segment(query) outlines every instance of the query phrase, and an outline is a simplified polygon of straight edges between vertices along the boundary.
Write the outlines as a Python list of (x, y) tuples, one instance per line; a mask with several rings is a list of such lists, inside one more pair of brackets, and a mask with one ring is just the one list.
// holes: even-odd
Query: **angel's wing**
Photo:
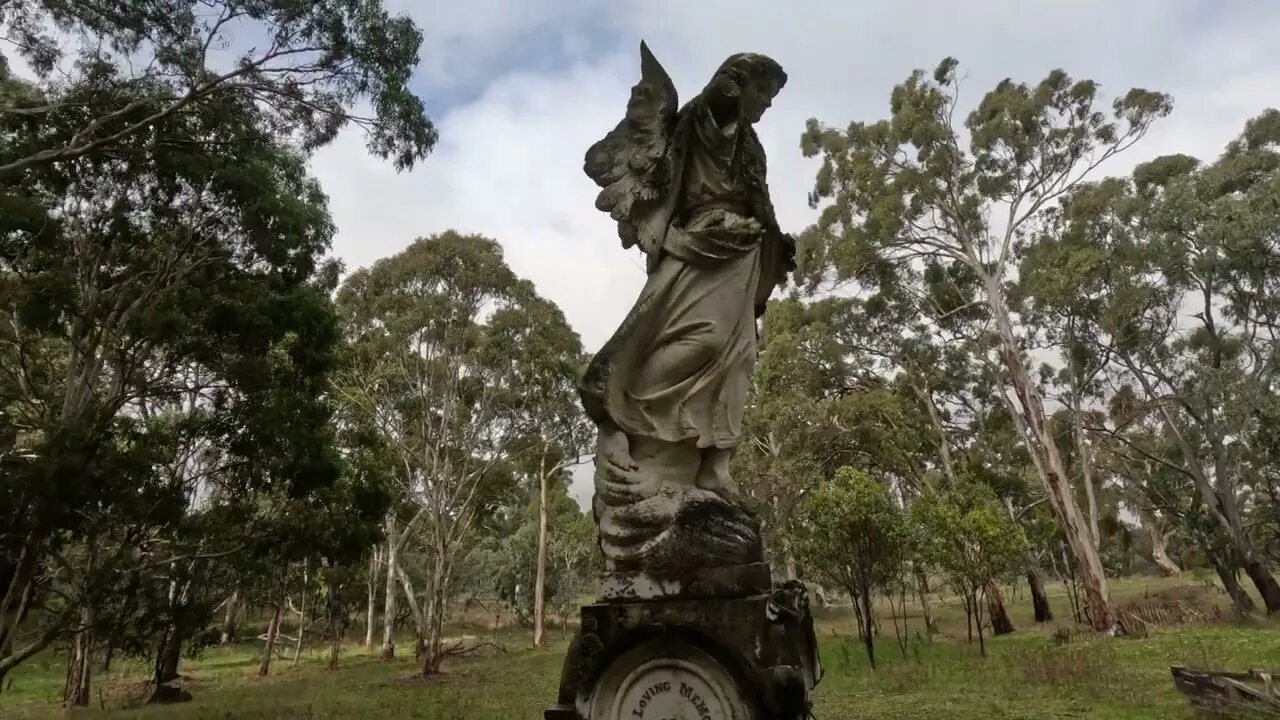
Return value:
[(648, 253), (655, 254), (665, 229), (665, 221), (656, 228), (652, 216), (671, 192), (669, 148), (677, 111), (677, 93), (673, 82), (643, 40), (641, 46), (641, 79), (632, 89), (625, 118), (608, 134), (589, 148), (585, 157), (584, 171), (602, 190), (596, 199), (596, 208), (609, 214), (618, 224), (619, 235), (625, 249), (638, 244)]

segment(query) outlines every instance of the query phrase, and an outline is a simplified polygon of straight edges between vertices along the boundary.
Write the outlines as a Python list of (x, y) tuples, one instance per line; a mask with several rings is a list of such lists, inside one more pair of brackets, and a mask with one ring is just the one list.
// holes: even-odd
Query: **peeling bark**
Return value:
[(370, 562), (367, 583), (367, 606), (365, 630), (365, 636), (363, 644), (364, 649), (371, 649), (373, 641), (378, 578), (381, 565), (381, 546), (374, 546)]
[(545, 570), (547, 549), (548, 522), (547, 501), (547, 489), (548, 479), (545, 465), (539, 471), (539, 515), (535, 585), (534, 590), (533, 647), (541, 647), (544, 642)]
[(92, 608), (86, 605), (81, 611), (81, 620), (80, 627), (74, 637), (72, 651), (68, 661), (68, 667), (63, 696), (63, 705), (70, 707), (85, 707), (89, 705), (92, 665), (93, 634), (92, 630), (94, 619)]
[(988, 614), (992, 627), (993, 635), (998, 636), (1013, 633), (1015, 628), (1008, 614), (1004, 601), (1003, 594), (998, 585), (993, 582), (988, 584), (984, 590), (988, 607)]
[(1143, 530), (1147, 536), (1151, 546), (1151, 560), (1163, 577), (1173, 577), (1181, 574), (1181, 569), (1170, 557), (1167, 550), (1167, 535), (1160, 522), (1151, 511), (1145, 508), (1138, 508), (1137, 513)]
[(1053, 614), (1047, 597), (1042, 579), (1038, 571), (1033, 568), (1028, 570), (1026, 574), (1031, 596), (1035, 621), (1039, 623), (1049, 622), (1053, 620)]
[(231, 593), (226, 602), (224, 618), (220, 635), (220, 644), (225, 646), (234, 642), (238, 623), (240, 607), (240, 592), (238, 588)]
[(273, 615), (268, 627), (266, 642), (260, 661), (258, 672), (258, 676), (268, 676), (270, 665), (274, 651), (279, 630), (282, 612), (282, 603), (278, 602), (273, 605)]
[(427, 676), (439, 673), (444, 654), (443, 641), (443, 627), (446, 614), (446, 597), (445, 593), (449, 578), (450, 568), (444, 559), (447, 555), (447, 548), (437, 548), (434, 572), (429, 584), (429, 602), (426, 621), (427, 621), (426, 646), (424, 655), (422, 675)]
[(1077, 503), (1070, 477), (1047, 422), (1039, 390), (1027, 370), (1002, 292), (996, 278), (988, 276), (985, 283), (986, 292), (998, 332), (1004, 364), (1009, 373), (1018, 407), (1001, 391), (1013, 421), (1025, 443), (1055, 515), (1074, 556), (1076, 572), (1087, 599), (1086, 604), (1091, 627), (1100, 632), (1113, 633), (1116, 623), (1110, 600), (1105, 572), (1096, 542)]
[(396, 581), (399, 544), (395, 531), (396, 524), (393, 516), (387, 519), (388, 531), (386, 561), (386, 574), (383, 619), (383, 639), (380, 654), (381, 659), (390, 660), (394, 658), (394, 650), (393, 625), (396, 614)]
[(415, 626), (416, 633), (415, 638), (414, 656), (415, 660), (420, 660), (425, 649), (425, 611), (420, 605), (411, 581), (407, 573), (402, 566), (397, 566), (396, 570), (406, 597)]

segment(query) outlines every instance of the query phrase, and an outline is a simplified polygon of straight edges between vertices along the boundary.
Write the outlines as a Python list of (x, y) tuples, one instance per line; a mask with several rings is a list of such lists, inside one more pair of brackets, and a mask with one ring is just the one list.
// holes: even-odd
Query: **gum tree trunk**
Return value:
[(1232, 600), (1234, 608), (1242, 615), (1247, 615), (1256, 611), (1256, 606), (1252, 599), (1239, 583), (1237, 569), (1232, 565), (1211, 555), (1210, 561), (1223, 584), (1224, 589)]
[(1262, 597), (1268, 613), (1271, 614), (1280, 611), (1280, 585), (1266, 563), (1255, 557), (1244, 565), (1244, 571), (1254, 583)]
[(238, 619), (240, 608), (240, 592), (237, 587), (231, 594), (226, 603), (223, 623), (220, 635), (220, 644), (225, 646), (234, 642), (238, 623)]
[(547, 491), (548, 477), (545, 467), (540, 467), (539, 478), (539, 516), (535, 584), (534, 588), (533, 629), (533, 647), (541, 647), (544, 642), (545, 572), (547, 550), (548, 530)]
[(94, 619), (92, 609), (87, 605), (81, 611), (81, 627), (75, 634), (71, 655), (68, 661), (68, 668), (66, 682), (64, 688), (63, 705), (70, 707), (85, 707), (89, 705), (92, 665), (93, 636), (92, 629)]
[(933, 634), (937, 632), (937, 628), (928, 599), (930, 591), (927, 574), (920, 572), (917, 575), (917, 589), (927, 634)]
[(1115, 618), (1111, 605), (1105, 572), (1095, 539), (1077, 502), (1068, 471), (1049, 427), (1037, 386), (1027, 370), (1002, 292), (994, 277), (987, 277), (986, 291), (996, 324), (1001, 345), (1001, 353), (1018, 403), (1017, 407), (1002, 394), (1007, 403), (1010, 416), (1026, 444), (1055, 515), (1074, 556), (1077, 576), (1087, 598), (1088, 618), (1093, 629), (1107, 634), (1115, 631)]
[(1035, 622), (1041, 623), (1053, 621), (1053, 614), (1045, 590), (1042, 578), (1037, 570), (1033, 568), (1027, 571), (1026, 576), (1032, 600)]
[(395, 585), (397, 574), (398, 551), (399, 549), (395, 532), (395, 521), (393, 517), (388, 519), (388, 533), (386, 559), (386, 566), (385, 601), (383, 615), (383, 639), (380, 656), (384, 660), (391, 660), (394, 656), (393, 624), (396, 616), (396, 590)]
[(426, 629), (425, 612), (419, 602), (411, 581), (403, 566), (398, 566), (396, 570), (409, 607), (411, 616), (414, 622), (416, 632), (415, 637), (414, 656), (415, 660), (420, 660), (425, 650), (425, 639)]
[(992, 625), (993, 635), (998, 636), (1013, 633), (1015, 628), (1007, 612), (1002, 591), (996, 583), (992, 582), (987, 584), (984, 592), (987, 600), (989, 617)]
[(300, 662), (300, 657), (306, 626), (306, 607), (309, 584), (309, 568), (304, 568), (301, 603), (299, 609), (299, 621), (292, 663), (294, 667), (298, 666)]
[(270, 665), (274, 651), (280, 624), (282, 611), (282, 603), (278, 601), (273, 604), (273, 614), (268, 627), (266, 642), (260, 662), (258, 672), (259, 676), (268, 676)]
[(429, 602), (427, 614), (427, 633), (422, 674), (427, 676), (439, 673), (444, 656), (443, 637), (443, 626), (446, 613), (445, 595), (449, 578), (449, 566), (445, 558), (445, 553), (438, 547), (433, 575), (429, 582)]
[(369, 573), (367, 581), (367, 607), (365, 629), (365, 635), (363, 646), (366, 650), (371, 649), (374, 636), (374, 627), (377, 596), (377, 584), (381, 562), (381, 546), (375, 546), (370, 561)]
[(1161, 522), (1149, 508), (1139, 507), (1136, 512), (1143, 530), (1147, 536), (1151, 545), (1151, 559), (1163, 577), (1173, 577), (1181, 574), (1181, 569), (1169, 556), (1167, 546), (1167, 535)]

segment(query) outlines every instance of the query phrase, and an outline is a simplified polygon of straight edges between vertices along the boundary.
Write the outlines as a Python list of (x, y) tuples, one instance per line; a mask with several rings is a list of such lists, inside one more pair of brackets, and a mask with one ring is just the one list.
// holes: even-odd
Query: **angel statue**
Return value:
[(676, 579), (705, 568), (755, 564), (764, 561), (758, 522), (738, 503), (728, 464), (733, 450), (743, 439), (743, 414), (757, 351), (757, 321), (771, 293), (794, 267), (795, 240), (779, 229), (765, 179), (766, 156), (754, 128), (788, 78), (778, 63), (762, 54), (744, 53), (727, 58), (701, 93), (678, 110), (675, 85), (645, 43), (641, 44), (641, 80), (633, 87), (624, 120), (586, 152), (584, 172), (602, 188), (595, 205), (614, 219), (624, 248), (638, 246), (647, 257), (647, 280), (631, 311), (589, 365), (579, 387), (583, 405), (599, 429), (593, 507), (608, 571), (643, 573)]

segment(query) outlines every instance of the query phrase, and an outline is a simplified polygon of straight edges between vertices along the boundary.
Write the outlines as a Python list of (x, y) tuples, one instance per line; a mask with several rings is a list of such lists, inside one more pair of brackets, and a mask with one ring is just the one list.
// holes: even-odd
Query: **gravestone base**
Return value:
[(804, 585), (789, 583), (775, 589), (739, 597), (690, 597), (609, 600), (581, 608), (581, 626), (566, 656), (557, 705), (545, 711), (545, 720), (670, 720), (681, 717), (702, 720), (803, 720), (809, 716), (810, 692), (822, 675)]

